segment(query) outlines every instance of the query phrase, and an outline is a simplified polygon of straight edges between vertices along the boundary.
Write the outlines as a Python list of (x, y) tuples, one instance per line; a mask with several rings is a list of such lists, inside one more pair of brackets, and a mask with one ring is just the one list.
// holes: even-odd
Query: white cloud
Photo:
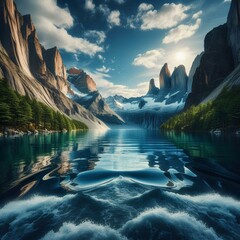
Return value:
[(113, 70), (111, 68), (107, 68), (107, 67), (103, 65), (101, 68), (98, 68), (96, 69), (98, 72), (107, 73), (111, 70)]
[(73, 55), (75, 60), (78, 62), (80, 61), (78, 54), (74, 53), (76, 54)]
[(197, 19), (201, 17), (202, 13), (202, 11), (200, 11), (196, 12), (194, 15), (193, 13), (192, 19)]
[(224, 3), (230, 3), (232, 1), (230, 0), (224, 0)]
[(111, 11), (109, 16), (108, 16), (107, 20), (111, 27), (112, 26), (120, 26), (120, 12), (117, 10), (113, 10), (115, 11)]
[(85, 0), (85, 9), (92, 11), (95, 11), (95, 3), (94, 5), (93, 0)]
[(183, 39), (189, 38), (189, 37), (193, 36), (200, 26), (201, 22), (201, 20), (200, 18), (196, 20), (196, 22), (192, 25), (183, 25), (185, 24), (180, 25), (175, 28), (171, 29), (167, 35), (168, 36), (165, 36), (162, 42), (165, 44), (174, 43), (176, 43)]
[(165, 51), (162, 49), (153, 49), (155, 50), (150, 50), (142, 54), (138, 54), (136, 58), (134, 59), (133, 64), (133, 65), (138, 66), (143, 66), (149, 69), (156, 68), (160, 68), (159, 63), (163, 58), (165, 55)]
[(154, 9), (154, 6), (151, 4), (141, 3), (138, 8), (138, 12), (143, 12), (148, 11)]
[(160, 29), (168, 29), (176, 26), (181, 22), (188, 17), (187, 13), (186, 12), (191, 8), (188, 6), (186, 6), (182, 4), (168, 3), (164, 4), (159, 10), (154, 9), (153, 5), (144, 3), (143, 3), (139, 5), (137, 15), (135, 16), (131, 16), (128, 20), (128, 25), (133, 28), (135, 28), (139, 27), (143, 30)]
[(97, 54), (99, 55), (97, 56), (99, 60), (103, 61), (104, 63), (105, 59), (101, 54)]
[[(140, 54), (137, 55), (132, 64), (136, 66), (140, 66), (144, 67), (148, 69), (148, 71), (145, 71), (143, 76), (138, 76), (141, 78), (151, 78), (155, 76), (155, 74), (159, 73), (160, 70), (163, 65), (167, 62), (171, 71), (175, 68), (174, 67), (178, 66), (182, 64), (186, 66), (186, 71), (188, 72), (192, 64), (194, 58), (196, 57), (197, 53), (196, 51), (191, 49), (187, 47), (179, 46), (181, 47), (174, 47), (176, 48), (171, 47), (163, 49), (162, 48), (158, 49), (149, 50), (144, 53)], [(181, 57), (178, 56), (181, 55)]]
[(56, 46), (68, 52), (76, 53), (80, 52), (92, 56), (98, 52), (102, 52), (103, 48), (94, 43), (92, 43), (85, 39), (72, 36), (67, 32), (68, 28), (73, 26), (73, 19), (70, 13), (68, 8), (63, 9), (57, 6), (57, 0), (43, 0), (39, 1), (25, 0), (16, 0), (17, 5), (19, 9), (22, 14), (31, 14), (34, 23), (36, 27), (39, 38), (41, 43), (44, 47), (49, 48)]
[(110, 14), (110, 10), (108, 6), (105, 4), (100, 4), (98, 8), (99, 11), (103, 13), (101, 14), (105, 14), (103, 15), (108, 16)]
[(87, 71), (89, 75), (93, 78), (97, 85), (97, 87), (102, 96), (105, 97), (117, 95), (121, 95), (128, 98), (130, 97), (137, 96), (142, 96), (146, 94), (148, 87), (149, 86), (145, 84), (147, 83), (141, 83), (137, 85), (134, 89), (127, 87), (129, 86), (118, 84), (116, 84), (111, 81), (111, 76), (108, 74), (99, 72), (95, 72)]
[(119, 4), (123, 4), (127, 1), (125, 0), (107, 0), (109, 1), (113, 1)]
[(92, 38), (96, 43), (97, 41), (97, 44), (100, 44), (104, 42), (106, 38), (106, 35), (104, 31), (90, 30), (89, 30), (85, 32), (84, 35), (84, 36), (88, 38)]

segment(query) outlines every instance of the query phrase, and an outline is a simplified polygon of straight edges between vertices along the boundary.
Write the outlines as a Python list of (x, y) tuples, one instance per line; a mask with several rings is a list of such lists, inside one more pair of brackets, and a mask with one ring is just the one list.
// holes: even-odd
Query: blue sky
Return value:
[(180, 64), (184, 64), (188, 72), (196, 55), (203, 51), (204, 37), (208, 31), (217, 26), (226, 22), (227, 15), (230, 5), (230, 0), (188, 0), (182, 1), (164, 0), (68, 0), (16, 0), (19, 11), (23, 14), (31, 13), (41, 44), (47, 48), (57, 46), (61, 51), (65, 65), (69, 68), (74, 66), (82, 69), (89, 73), (97, 83), (98, 88), (103, 96), (121, 94), (128, 97), (146, 94), (149, 80), (153, 77), (158, 87), (158, 75), (163, 63), (168, 62), (171, 71)]

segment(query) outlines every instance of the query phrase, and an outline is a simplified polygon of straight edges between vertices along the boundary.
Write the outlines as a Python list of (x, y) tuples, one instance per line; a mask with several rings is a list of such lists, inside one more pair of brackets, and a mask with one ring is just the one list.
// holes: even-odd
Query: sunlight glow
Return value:
[(180, 51), (178, 52), (177, 52), (175, 56), (176, 60), (183, 61), (186, 59), (186, 54), (184, 52)]

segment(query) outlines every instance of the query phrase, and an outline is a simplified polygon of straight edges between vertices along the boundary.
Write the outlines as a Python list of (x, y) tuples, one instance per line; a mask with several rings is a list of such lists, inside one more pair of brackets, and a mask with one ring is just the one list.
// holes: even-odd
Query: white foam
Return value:
[[(204, 223), (197, 219), (191, 216), (184, 212), (177, 212), (173, 213), (164, 208), (157, 208), (151, 209), (143, 212), (139, 216), (134, 219), (129, 221), (122, 227), (121, 232), (128, 236), (134, 233), (135, 234), (141, 235), (143, 231), (148, 231), (144, 233), (148, 235), (149, 239), (152, 239), (158, 235), (160, 236), (159, 232), (167, 232), (170, 236), (172, 233), (175, 238), (178, 234), (180, 236), (184, 236), (184, 239), (188, 239), (197, 240), (201, 239), (212, 240), (220, 240), (220, 239), (212, 228), (208, 228)], [(169, 226), (164, 230), (164, 225)], [(137, 238), (140, 236), (136, 236), (136, 240)], [(159, 239), (164, 239), (163, 237)], [(178, 238), (181, 239), (181, 237)]]
[(43, 240), (63, 240), (67, 239), (71, 240), (76, 239), (86, 239), (101, 240), (105, 239), (114, 240), (125, 240), (126, 238), (120, 234), (120, 233), (113, 229), (107, 226), (103, 226), (94, 224), (88, 221), (77, 225), (70, 223), (64, 223), (61, 228), (57, 232), (51, 231), (45, 235), (42, 239)]

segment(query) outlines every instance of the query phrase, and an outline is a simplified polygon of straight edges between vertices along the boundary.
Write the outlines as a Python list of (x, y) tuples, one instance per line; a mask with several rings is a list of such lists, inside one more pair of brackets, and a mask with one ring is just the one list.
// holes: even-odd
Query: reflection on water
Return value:
[(240, 196), (238, 192), (240, 181), (239, 173), (240, 139), (232, 136), (228, 136), (217, 138), (210, 135), (195, 135), (179, 134), (172, 132), (164, 133), (153, 131), (123, 129), (103, 132), (93, 131), (18, 137), (10, 139), (0, 138), (0, 207), (0, 235), (5, 239), (66, 239), (66, 234), (69, 239), (238, 239), (240, 231)]

